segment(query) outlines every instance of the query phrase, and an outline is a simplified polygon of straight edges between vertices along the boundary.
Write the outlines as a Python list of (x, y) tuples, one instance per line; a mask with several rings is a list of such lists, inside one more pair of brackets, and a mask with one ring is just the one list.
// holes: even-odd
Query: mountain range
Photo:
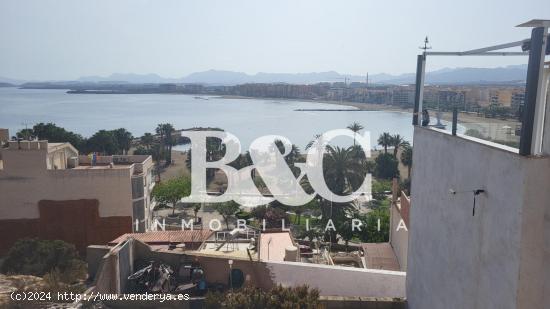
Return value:
[[(114, 73), (107, 77), (95, 76), (84, 76), (73, 82), (87, 83), (91, 82), (110, 83), (197, 83), (209, 85), (234, 85), (248, 83), (278, 83), (301, 84), (311, 84), (321, 82), (342, 82), (346, 79), (350, 82), (365, 82), (367, 76), (341, 74), (334, 71), (306, 73), (265, 73), (249, 74), (241, 72), (214, 70), (198, 72), (179, 78), (165, 78), (155, 74), (130, 74)], [(432, 84), (507, 83), (525, 83), (527, 65), (512, 65), (507, 67), (489, 68), (446, 68), (426, 73), (426, 84)], [(379, 84), (412, 84), (415, 80), (415, 73), (407, 73), (399, 75), (382, 74), (369, 75), (369, 82)], [(0, 77), (0, 81), (20, 85), (23, 81)]]

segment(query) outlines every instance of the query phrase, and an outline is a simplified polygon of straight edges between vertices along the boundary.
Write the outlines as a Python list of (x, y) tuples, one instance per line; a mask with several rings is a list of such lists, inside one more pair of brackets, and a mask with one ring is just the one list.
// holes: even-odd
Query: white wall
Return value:
[(80, 169), (50, 170), (46, 169), (46, 152), (41, 150), (18, 151), (6, 150), (2, 152), (4, 163), (4, 170), (0, 170), (0, 219), (14, 219), (39, 218), (38, 201), (43, 200), (60, 200), (99, 199), (99, 213), (100, 217), (117, 216), (132, 216), (132, 201), (131, 182), (132, 168), (102, 169)]
[(406, 273), (393, 271), (354, 268), (304, 263), (274, 262), (266, 262), (266, 266), (270, 271), (273, 281), (281, 285), (291, 286), (307, 284), (308, 286), (316, 288), (320, 290), (320, 294), (324, 296), (352, 296), (405, 298), (405, 287)]
[[(549, 242), (548, 207), (550, 199), (550, 158), (529, 158), (520, 156), (509, 148), (469, 138), (454, 137), (431, 129), (416, 127), (414, 135), (413, 169), (410, 223), (407, 284), (407, 296), (410, 309), (423, 308), (549, 308), (548, 295)], [(473, 197), (472, 189), (484, 188), (487, 192), (476, 197), (476, 214), (472, 217)], [(449, 193), (450, 188), (456, 191), (455, 195)]]
[(408, 240), (408, 230), (403, 228), (404, 222), (400, 213), (396, 205), (392, 203), (390, 219), (391, 219), (390, 232), (390, 245), (391, 245), (399, 263), (400, 269), (402, 272), (407, 270)]

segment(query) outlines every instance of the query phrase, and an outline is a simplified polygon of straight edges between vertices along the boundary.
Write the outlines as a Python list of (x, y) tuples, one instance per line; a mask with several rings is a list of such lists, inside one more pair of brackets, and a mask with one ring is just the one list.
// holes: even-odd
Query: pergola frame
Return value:
[[(517, 26), (520, 27), (532, 27), (531, 38), (523, 40), (481, 48), (459, 52), (425, 52), (417, 56), (417, 62), (415, 96), (415, 102), (413, 114), (413, 125), (418, 125), (419, 121), (419, 113), (422, 109), (425, 74), (425, 68), (427, 56), (529, 56), (526, 84), (525, 100), (521, 134), (519, 153), (524, 156), (531, 155), (537, 155), (542, 153), (543, 128), (545, 111), (545, 98), (543, 80), (543, 72), (545, 56), (549, 42), (548, 33), (548, 29), (550, 26), (550, 20), (533, 20)], [(527, 43), (529, 44), (529, 51), (513, 52), (498, 52), (498, 50), (522, 46)]]

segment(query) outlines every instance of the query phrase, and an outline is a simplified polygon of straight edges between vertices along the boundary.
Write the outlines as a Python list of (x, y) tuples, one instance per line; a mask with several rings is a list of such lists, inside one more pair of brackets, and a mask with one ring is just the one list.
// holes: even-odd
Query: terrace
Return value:
[[(550, 283), (549, 262), (550, 211), (548, 207), (550, 176), (550, 131), (549, 68), (545, 66), (545, 55), (550, 53), (547, 34), (550, 21), (534, 20), (519, 26), (533, 27), (531, 39), (463, 52), (426, 52), (418, 56), (415, 114), (413, 118), (414, 130), (413, 166), (411, 196), (409, 244), (407, 262), (407, 301), (410, 308), (543, 308), (550, 299), (546, 290)], [(457, 114), (455, 110), (452, 129), (448, 131), (429, 126), (420, 126), (418, 112), (422, 110), (423, 67), (428, 56), (463, 56), (478, 55), (487, 56), (528, 55), (529, 61), (519, 149), (474, 137), (457, 133)], [(523, 46), (523, 51), (501, 52), (495, 50)]]

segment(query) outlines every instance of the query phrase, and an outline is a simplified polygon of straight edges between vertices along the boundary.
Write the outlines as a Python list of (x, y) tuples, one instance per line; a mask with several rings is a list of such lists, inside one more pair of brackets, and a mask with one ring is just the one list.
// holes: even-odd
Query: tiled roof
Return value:
[(200, 230), (194, 230), (172, 231), (159, 231), (140, 233), (130, 233), (124, 234), (109, 243), (111, 245), (115, 245), (126, 240), (127, 238), (131, 237), (142, 242), (149, 244), (158, 244), (181, 243), (201, 243), (207, 239), (212, 235), (213, 231), (206, 229)]

